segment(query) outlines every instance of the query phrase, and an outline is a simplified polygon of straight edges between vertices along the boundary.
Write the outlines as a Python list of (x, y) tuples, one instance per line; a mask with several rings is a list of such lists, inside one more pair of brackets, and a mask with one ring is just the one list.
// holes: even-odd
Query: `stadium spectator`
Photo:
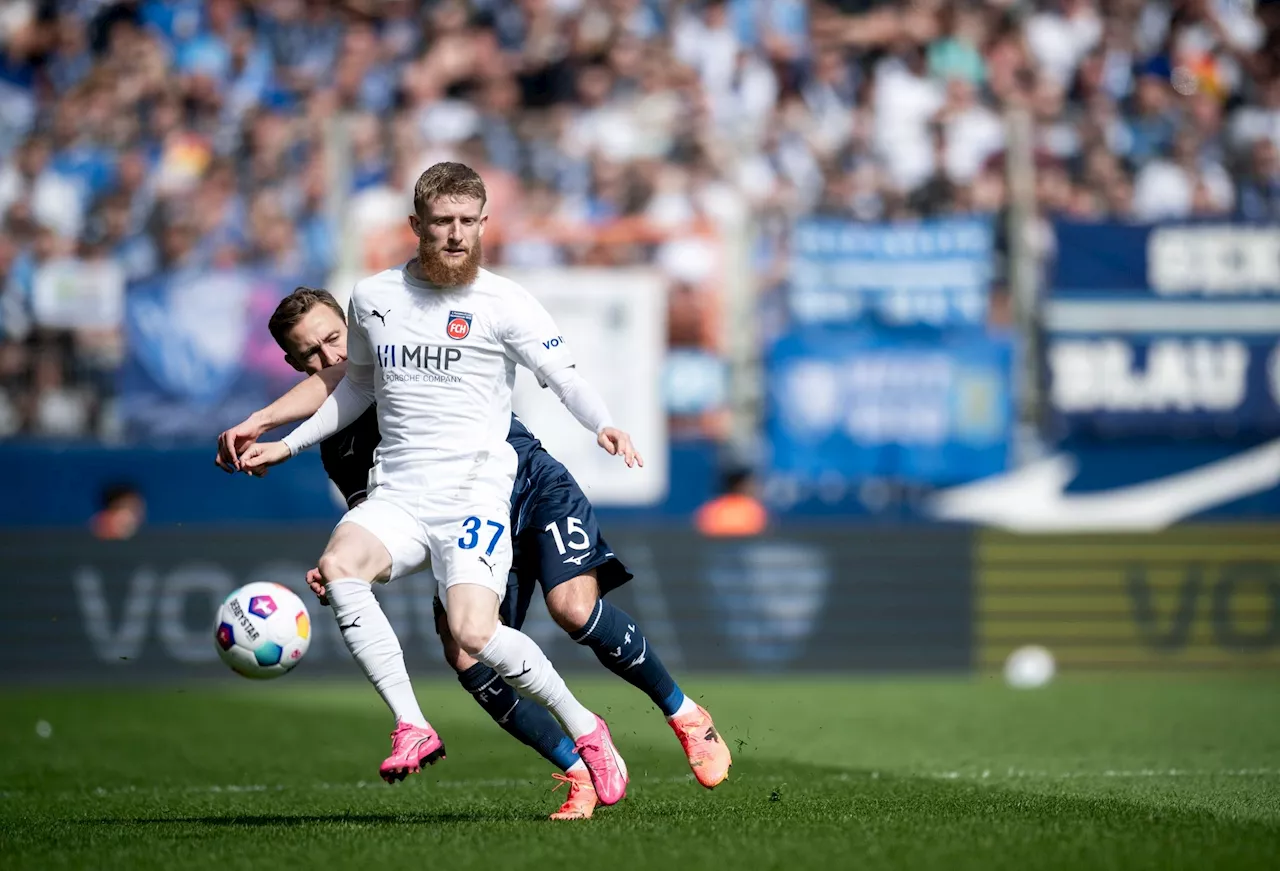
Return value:
[(107, 486), (102, 492), (100, 509), (94, 514), (90, 522), (90, 527), (94, 536), (102, 540), (120, 541), (132, 538), (145, 523), (146, 505), (144, 497), (133, 485), (126, 483), (117, 483)]
[(760, 535), (766, 530), (769, 521), (768, 512), (757, 496), (755, 479), (751, 470), (743, 465), (733, 464), (722, 473), (721, 494), (699, 507), (695, 515), (695, 528), (703, 535), (709, 537), (747, 537)]
[[(778, 277), (787, 221), (810, 211), (872, 221), (1006, 209), (1004, 111), (1023, 105), (1033, 116), (1040, 209), (1090, 219), (1239, 216), (1260, 221), (1277, 217), (1277, 149), (1280, 140), (1280, 3), (1203, 0), (961, 0), (837, 0), (808, 4), (793, 0), (482, 0), (306, 2), (302, 0), (87, 0), (14, 0), (0, 13), (0, 274), (0, 433), (42, 431), (34, 392), (85, 391), (88, 414), (77, 434), (110, 432), (112, 380), (102, 342), (68, 341), (35, 325), (32, 281), (41, 263), (85, 251), (116, 261), (131, 289), (169, 280), (181, 270), (246, 269), (292, 285), (333, 283), (401, 256), (406, 188), (423, 168), (440, 159), (462, 159), (479, 166), (502, 202), (487, 253), (495, 264), (656, 264), (671, 274), (673, 315), (720, 292), (698, 256), (693, 281), (670, 243), (691, 228), (739, 233), (750, 216), (760, 232), (757, 274)], [(720, 354), (713, 320), (695, 348), (699, 366)], [(63, 433), (76, 416), (56, 415)]]

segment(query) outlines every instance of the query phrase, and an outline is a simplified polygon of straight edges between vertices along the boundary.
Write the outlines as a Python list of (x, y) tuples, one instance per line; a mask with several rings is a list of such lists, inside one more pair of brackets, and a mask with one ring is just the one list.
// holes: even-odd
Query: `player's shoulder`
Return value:
[(389, 291), (403, 290), (405, 284), (403, 267), (393, 267), (366, 277), (357, 281), (352, 291), (352, 298), (358, 306), (363, 302), (373, 297), (382, 295)]
[(516, 281), (485, 269), (481, 269), (473, 286), (473, 290), (479, 290), (492, 301), (499, 304), (521, 303), (535, 299), (531, 293)]

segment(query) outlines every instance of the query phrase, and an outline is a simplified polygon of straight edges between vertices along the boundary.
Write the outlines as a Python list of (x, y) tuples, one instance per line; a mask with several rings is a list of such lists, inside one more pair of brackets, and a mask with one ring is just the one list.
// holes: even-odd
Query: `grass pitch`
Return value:
[(0, 692), (0, 869), (355, 868), (517, 869), (559, 867), (601, 869), (1041, 869), (1204, 869), (1280, 867), (1280, 680), (1273, 678), (1132, 678), (1060, 682), (1044, 690), (1017, 693), (992, 680), (906, 681), (691, 679), (685, 687), (709, 707), (736, 754), (731, 780), (710, 794), (692, 782), (677, 743), (655, 709), (638, 693), (615, 679), (571, 680), (585, 702), (606, 714), (633, 776), (628, 799), (584, 822), (552, 823), (545, 819), (563, 795), (551, 793), (550, 767), (499, 730), (453, 682), (422, 683), (418, 695), (448, 747), (448, 760), (396, 787), (378, 782), (375, 769), (388, 748), (389, 716), (368, 686), (289, 680), (154, 690)]

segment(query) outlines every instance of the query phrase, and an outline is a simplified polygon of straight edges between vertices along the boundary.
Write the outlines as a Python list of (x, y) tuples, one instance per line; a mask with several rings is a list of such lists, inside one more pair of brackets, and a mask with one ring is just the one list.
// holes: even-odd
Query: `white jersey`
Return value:
[(550, 374), (573, 365), (572, 357), (547, 310), (520, 285), (482, 269), (471, 286), (442, 289), (418, 281), (402, 266), (373, 275), (354, 286), (349, 305), (348, 357), (351, 364), (373, 366), (374, 391), (381, 437), (369, 483), (393, 490), (427, 490), (437, 496), (482, 477), (490, 481), (515, 477), (516, 454), (507, 442), (516, 362), (530, 368), (542, 384)]

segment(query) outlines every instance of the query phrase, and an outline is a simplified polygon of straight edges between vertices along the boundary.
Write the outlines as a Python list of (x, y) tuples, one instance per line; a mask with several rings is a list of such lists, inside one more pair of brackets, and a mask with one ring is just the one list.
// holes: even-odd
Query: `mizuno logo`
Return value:
[(580, 567), (584, 561), (594, 553), (594, 549), (584, 554), (567, 558), (563, 560), (563, 564), (573, 564)]
[(646, 658), (647, 648), (647, 639), (642, 644), (642, 650), (635, 660), (628, 664), (627, 669), (629, 669), (644, 663)]
[(351, 623), (344, 625), (339, 623), (339, 629), (344, 632), (351, 628), (359, 628), (360, 624), (359, 622), (361, 618), (357, 616)]

